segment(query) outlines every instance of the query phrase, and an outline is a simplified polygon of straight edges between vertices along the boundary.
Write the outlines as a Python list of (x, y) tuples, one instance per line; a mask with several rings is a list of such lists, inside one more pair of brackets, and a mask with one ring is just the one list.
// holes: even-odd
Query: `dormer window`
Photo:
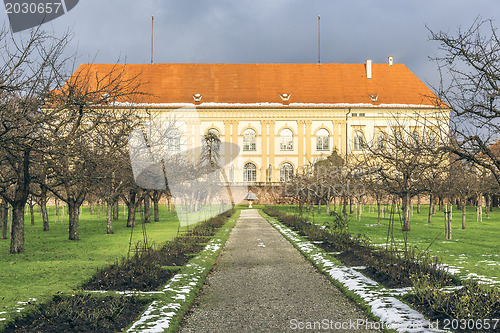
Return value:
[(369, 96), (372, 102), (376, 102), (378, 98), (379, 95), (377, 94), (370, 94)]
[(197, 102), (201, 102), (202, 96), (203, 95), (198, 93), (194, 95), (193, 94), (194, 101)]
[(290, 98), (291, 94), (290, 94), (282, 93), (284, 94), (279, 94), (279, 95), (281, 98), (283, 102), (288, 102), (289, 98)]

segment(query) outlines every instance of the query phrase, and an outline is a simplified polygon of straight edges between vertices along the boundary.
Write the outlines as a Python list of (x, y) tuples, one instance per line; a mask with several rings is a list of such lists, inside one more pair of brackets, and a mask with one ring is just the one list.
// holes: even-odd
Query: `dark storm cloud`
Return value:
[(385, 62), (389, 55), (395, 56), (395, 62), (404, 63), (425, 82), (431, 85), (437, 85), (436, 66), (427, 59), (437, 52), (438, 44), (428, 41), (428, 32), (425, 25), (436, 31), (442, 30), (452, 32), (460, 26), (468, 27), (476, 17), (493, 18), (495, 13), (500, 13), (500, 3), (495, 0), (413, 0), (409, 1), (367, 0), (340, 1), (324, 0), (179, 0), (175, 1), (147, 0), (113, 0), (107, 1), (83, 0), (69, 13), (53, 22), (46, 28), (61, 32), (69, 27), (75, 34), (72, 46), (78, 49), (78, 62), (113, 63), (120, 57), (130, 63), (149, 63), (150, 56), (151, 16), (155, 17), (154, 62), (195, 62), (242, 63), (265, 62), (280, 63), (287, 62), (308, 63), (317, 61), (317, 14), (321, 15), (321, 62), (361, 63), (369, 58), (376, 62)]

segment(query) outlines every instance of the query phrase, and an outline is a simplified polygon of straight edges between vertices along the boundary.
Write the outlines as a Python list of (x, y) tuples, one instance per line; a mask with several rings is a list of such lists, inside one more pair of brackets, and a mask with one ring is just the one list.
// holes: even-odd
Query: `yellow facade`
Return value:
[[(396, 130), (408, 133), (417, 131), (421, 137), (435, 128), (435, 124), (447, 126), (448, 120), (447, 110), (426, 107), (418, 108), (298, 108), (294, 107), (274, 108), (213, 108), (199, 107), (195, 109), (197, 119), (186, 126), (185, 134), (187, 138), (186, 149), (199, 150), (201, 139), (209, 130), (216, 130), (222, 142), (229, 142), (239, 147), (239, 152), (232, 150), (221, 155), (221, 161), (229, 181), (234, 184), (259, 185), (279, 182), (288, 176), (284, 168), (290, 164), (295, 173), (323, 158), (327, 157), (335, 150), (342, 156), (349, 154), (362, 154), (364, 150), (356, 148), (355, 137), (361, 131), (364, 142), (376, 143), (376, 135), (380, 132), (384, 133), (389, 141)], [(155, 108), (153, 114), (169, 113), (173, 109)], [(245, 142), (245, 135), (247, 131), (256, 135)], [(251, 164), (255, 167), (255, 171), (246, 171), (245, 166)], [(282, 137), (284, 132), (291, 133), (291, 137)], [(292, 144), (286, 146), (287, 142)]]

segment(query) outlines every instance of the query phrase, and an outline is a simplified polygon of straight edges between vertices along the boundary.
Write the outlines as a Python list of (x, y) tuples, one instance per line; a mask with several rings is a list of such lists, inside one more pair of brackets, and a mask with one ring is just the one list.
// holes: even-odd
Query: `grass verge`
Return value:
[[(68, 241), (68, 224), (67, 213), (63, 217), (61, 207), (58, 222), (54, 222), (54, 207), (49, 207), (50, 219), (50, 230), (46, 232), (42, 231), (42, 222), (40, 214), (35, 213), (35, 224), (31, 226), (29, 213), (25, 217), (25, 254), (9, 255), (10, 239), (0, 239), (0, 329), (4, 322), (19, 314), (20, 309), (25, 308), (24, 302), (47, 302), (56, 294), (71, 294), (92, 277), (100, 267), (106, 267), (120, 261), (122, 257), (127, 255), (130, 243), (135, 244), (143, 239), (140, 213), (137, 214), (137, 225), (132, 232), (131, 228), (126, 228), (126, 216), (121, 208), (119, 220), (113, 222), (114, 234), (106, 235), (106, 217), (104, 211), (98, 218), (97, 207), (95, 214), (91, 215), (86, 206), (80, 218), (79, 232), (80, 236), (80, 241)], [(173, 212), (169, 212), (165, 206), (160, 206), (160, 222), (149, 223), (144, 225), (150, 243), (163, 243), (176, 237), (179, 224)]]
[[(133, 321), (144, 309), (144, 304), (150, 303), (154, 304), (161, 303), (170, 297), (182, 299), (186, 290), (182, 288), (180, 294), (170, 289), (178, 283), (183, 277), (190, 275), (200, 265), (196, 262), (203, 253), (214, 249), (214, 243), (218, 242), (217, 237), (210, 241), (202, 253), (190, 261), (187, 265), (174, 267), (159, 266), (157, 261), (152, 266), (173, 274), (178, 271), (179, 273), (175, 275), (163, 290), (143, 293), (136, 291), (111, 292), (102, 287), (99, 293), (86, 293), (82, 291), (58, 295), (51, 300), (36, 304), (29, 305), (22, 315), (8, 323), (7, 329), (30, 327), (27, 331), (44, 331), (48, 332), (61, 331), (80, 331), (74, 327), (68, 330), (68, 325), (74, 325), (85, 326), (84, 321), (105, 322), (108, 318), (111, 323), (118, 322), (123, 326), (118, 328), (112, 325), (104, 325), (99, 329), (91, 330), (87, 332), (114, 332), (123, 330), (127, 324)], [(196, 249), (203, 248), (196, 241), (200, 239), (207, 240), (221, 228), (226, 231), (227, 217), (216, 217), (210, 220), (202, 222), (186, 234), (155, 248), (148, 246), (146, 252), (136, 251), (132, 258), (120, 260), (123, 265), (115, 265), (99, 270), (93, 280), (99, 280), (108, 274), (110, 280), (121, 279), (128, 281), (127, 276), (113, 275), (108, 272), (125, 271), (131, 267), (131, 263), (144, 266), (135, 271), (143, 273), (136, 276), (141, 283), (151, 277), (155, 271), (150, 269), (151, 263), (155, 260), (163, 260), (167, 264), (172, 257), (182, 257), (187, 260), (193, 257), (190, 253)], [(127, 311), (129, 302), (139, 305), (134, 307), (134, 312)], [(197, 244), (195, 248), (184, 245), (189, 238), (190, 243)], [(116, 305), (125, 299), (130, 301), (125, 302), (122, 308)], [(52, 316), (59, 311), (61, 312), (61, 316)], [(118, 283), (119, 286), (130, 285), (126, 283)], [(92, 323), (88, 322), (87, 326), (92, 327)], [(127, 294), (127, 298), (123, 299), (123, 294)], [(123, 266), (116, 271), (117, 266)], [(95, 299), (98, 304), (92, 303)], [(139, 259), (145, 259), (142, 263)], [(104, 306), (101, 309), (98, 305)], [(192, 287), (192, 282), (188, 285)]]
[[(444, 232), (444, 213), (438, 210), (433, 216), (432, 223), (428, 224), (428, 205), (421, 205), (421, 212), (417, 214), (417, 205), (413, 205), (411, 217), (411, 231), (407, 233), (408, 244), (414, 248), (423, 251), (428, 248), (430, 255), (439, 256), (441, 262), (452, 267), (455, 274), (462, 279), (480, 279), (484, 282), (495, 282), (500, 284), (500, 226), (500, 208), (494, 208), (486, 217), (486, 212), (483, 213), (483, 222), (477, 222), (475, 207), (468, 205), (466, 216), (466, 229), (462, 229), (461, 212), (454, 207), (452, 223), (452, 240), (446, 240)], [(377, 218), (378, 214), (376, 206), (364, 205), (360, 219), (356, 220), (355, 214), (349, 215), (349, 231), (356, 235), (360, 234), (365, 235), (369, 238), (372, 244), (384, 247), (388, 244), (388, 233), (390, 229), (390, 213), (391, 206), (384, 205), (379, 225)], [(319, 224), (324, 224), (331, 220), (331, 216), (327, 215), (324, 206), (319, 214), (316, 206), (312, 212), (303, 211), (302, 217)], [(396, 222), (393, 229), (396, 244), (403, 245), (405, 235), (401, 228), (399, 222)], [(298, 206), (278, 206), (277, 209), (288, 214), (299, 214)], [(337, 207), (336, 211), (340, 213), (340, 207)]]
[[(309, 222), (307, 218), (289, 215), (274, 208), (268, 208), (263, 210), (270, 215), (275, 216), (286, 225), (295, 229), (303, 235), (307, 235), (309, 239), (321, 240), (331, 246), (338, 245), (337, 250), (345, 251), (364, 259), (363, 263), (373, 269), (377, 274), (376, 279), (387, 275), (394, 279), (411, 282), (412, 292), (404, 296), (405, 300), (423, 313), (435, 323), (438, 322), (441, 328), (445, 326), (447, 322), (466, 322), (464, 329), (461, 325), (455, 330), (461, 332), (474, 332), (479, 324), (484, 332), (496, 332), (500, 325), (500, 322), (494, 322), (500, 315), (500, 291), (495, 287), (479, 284), (474, 281), (463, 281), (463, 284), (450, 290), (447, 286), (449, 282), (462, 283), (457, 277), (449, 278), (436, 263), (426, 261), (424, 257), (415, 255), (413, 251), (404, 251), (404, 256), (395, 256), (393, 252), (381, 249), (371, 248), (369, 244), (360, 244), (359, 237), (353, 237), (342, 223), (330, 223), (325, 226)], [(467, 323), (472, 322), (478, 324), (471, 329)], [(388, 263), (385, 257), (397, 260)], [(490, 324), (488, 329), (482, 322)], [(313, 257), (303, 254), (313, 260), (317, 260)], [(340, 278), (344, 279), (343, 275), (336, 273)], [(370, 296), (369, 293), (362, 292), (365, 296)], [(331, 217), (334, 221), (339, 218)], [(356, 294), (361, 291), (355, 290)]]

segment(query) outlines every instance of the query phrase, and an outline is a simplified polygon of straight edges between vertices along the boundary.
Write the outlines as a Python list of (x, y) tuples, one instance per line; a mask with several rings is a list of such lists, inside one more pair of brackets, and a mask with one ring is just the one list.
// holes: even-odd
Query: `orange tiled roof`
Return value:
[[(88, 71), (90, 78), (108, 73), (114, 69), (124, 70), (127, 76), (139, 75), (143, 84), (140, 90), (151, 95), (141, 97), (140, 103), (194, 103), (193, 95), (202, 94), (202, 103), (283, 103), (280, 94), (292, 94), (288, 103), (337, 104), (337, 103), (382, 105), (389, 104), (418, 105), (435, 105), (438, 97), (403, 64), (372, 64), (372, 79), (366, 77), (365, 64), (339, 64), (335, 63), (313, 64), (202, 64), (180, 63), (163, 63), (159, 64), (127, 64), (123, 65), (107, 64), (82, 64), (76, 72)], [(376, 101), (372, 101), (369, 95), (378, 96)]]

